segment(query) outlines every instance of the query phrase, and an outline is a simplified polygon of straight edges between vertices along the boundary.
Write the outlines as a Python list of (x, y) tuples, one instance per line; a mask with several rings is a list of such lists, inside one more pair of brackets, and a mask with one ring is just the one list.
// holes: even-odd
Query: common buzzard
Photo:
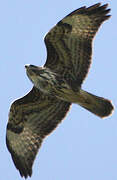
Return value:
[(25, 96), (13, 102), (10, 109), (9, 118), (7, 129), (6, 142), (8, 149), (10, 152), (14, 163), (16, 167), (19, 171), (21, 176), (26, 178), (32, 175), (32, 167), (34, 160), (44, 138), (55, 129), (65, 116), (69, 109), (72, 103), (76, 103), (98, 116), (103, 118), (111, 114), (113, 109), (113, 107), (110, 101), (101, 97), (96, 96), (89, 93), (81, 89), (81, 86), (88, 72), (91, 63), (92, 49), (92, 41), (97, 31), (102, 23), (110, 17), (109, 13), (110, 9), (107, 9), (108, 4), (102, 5), (99, 3), (87, 8), (85, 6), (78, 9), (68, 15), (59, 22), (57, 24), (45, 37), (45, 42), (47, 49), (47, 59), (45, 64), (43, 67), (39, 67), (32, 65), (26, 65), (26, 71), (29, 78), (32, 82), (34, 86), (30, 92)]

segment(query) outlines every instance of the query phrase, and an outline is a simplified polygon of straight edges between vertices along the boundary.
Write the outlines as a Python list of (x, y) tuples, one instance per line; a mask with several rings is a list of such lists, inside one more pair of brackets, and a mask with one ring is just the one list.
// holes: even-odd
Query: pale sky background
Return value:
[[(102, 25), (95, 39), (93, 49), (93, 62), (88, 76), (83, 85), (83, 88), (91, 93), (111, 99), (115, 107), (115, 111), (112, 116), (103, 120), (90, 113), (77, 105), (73, 105), (70, 111), (65, 119), (51, 135), (46, 138), (42, 146), (34, 163), (33, 170), (33, 174), (30, 180), (111, 180), (117, 180), (117, 114), (116, 110), (117, 102), (117, 24), (117, 0), (103, 0), (102, 3), (109, 3), (109, 7), (112, 9), (111, 13), (112, 17)], [(0, 3), (0, 80), (1, 84), (0, 91), (0, 153), (0, 180), (21, 180), (21, 178), (13, 163), (9, 153), (6, 147), (5, 137), (6, 135), (6, 126), (8, 119), (8, 114), (11, 103), (16, 99), (25, 95), (32, 87), (32, 85), (26, 75), (24, 65), (27, 64), (42, 65), (45, 63), (46, 55), (46, 51), (43, 39), (46, 33), (60, 20), (65, 16), (74, 10), (84, 5), (89, 6), (101, 1), (93, 0), (74, 0), (70, 1), (66, 0), (48, 0), (44, 1), (36, 0), (1, 0)]]

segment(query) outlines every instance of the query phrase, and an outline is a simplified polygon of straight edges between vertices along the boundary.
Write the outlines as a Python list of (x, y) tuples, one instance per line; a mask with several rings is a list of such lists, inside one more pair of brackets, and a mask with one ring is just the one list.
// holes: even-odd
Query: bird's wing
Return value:
[(20, 174), (26, 178), (27, 176), (31, 176), (32, 172), (32, 166), (36, 155), (44, 137), (50, 133), (61, 121), (65, 116), (69, 109), (70, 105), (71, 104), (57, 99), (46, 96), (43, 95), (38, 89), (34, 88), (27, 94), (27, 95), (22, 98), (17, 100), (11, 105), (8, 124), (7, 127), (6, 143), (9, 151), (10, 151), (12, 158), (17, 169), (19, 170)]
[(92, 40), (101, 24), (104, 21), (110, 17), (110, 15), (106, 15), (109, 13), (110, 9), (107, 9), (108, 4), (103, 5), (102, 7), (100, 3), (98, 3), (88, 8), (84, 7), (81, 8), (75, 11), (68, 15), (64, 18), (52, 29), (50, 31), (46, 36), (45, 38), (45, 42), (47, 50), (47, 59), (45, 65), (45, 66), (49, 68), (53, 71), (57, 72), (65, 78), (74, 82), (80, 85), (86, 76), (91, 62), (92, 48)]

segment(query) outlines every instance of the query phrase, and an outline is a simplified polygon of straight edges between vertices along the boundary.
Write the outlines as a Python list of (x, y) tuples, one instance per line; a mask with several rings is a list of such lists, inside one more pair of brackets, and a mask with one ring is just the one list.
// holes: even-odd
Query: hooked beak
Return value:
[(28, 64), (26, 64), (25, 66), (26, 70), (28, 67), (34, 68), (37, 68), (37, 66)]

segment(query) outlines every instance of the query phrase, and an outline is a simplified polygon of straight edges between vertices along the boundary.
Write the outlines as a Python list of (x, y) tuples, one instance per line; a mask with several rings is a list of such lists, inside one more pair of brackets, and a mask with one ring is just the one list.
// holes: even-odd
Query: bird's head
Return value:
[(26, 72), (28, 76), (31, 81), (36, 80), (34, 79), (38, 77), (37, 76), (41, 78), (41, 76), (44, 72), (44, 68), (33, 65), (25, 65), (26, 71)]
[(53, 82), (55, 79), (55, 73), (51, 72), (48, 68), (35, 66), (36, 65), (25, 65), (27, 75), (33, 84), (38, 88), (41, 86), (47, 86), (47, 84)]
[(49, 74), (46, 68), (33, 65), (25, 65), (27, 75), (32, 82), (34, 83), (37, 79), (38, 77), (38, 80), (42, 81), (45, 80), (49, 79)]

